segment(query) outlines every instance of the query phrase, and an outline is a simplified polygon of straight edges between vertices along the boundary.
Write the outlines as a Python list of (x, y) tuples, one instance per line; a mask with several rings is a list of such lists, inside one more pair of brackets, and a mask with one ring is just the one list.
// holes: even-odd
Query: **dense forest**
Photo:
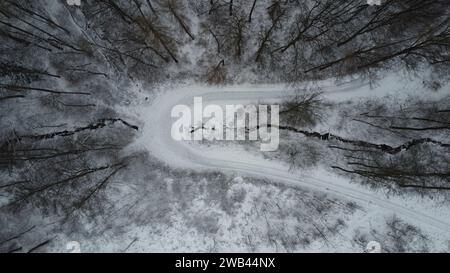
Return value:
[[(196, 83), (214, 86), (244, 83), (287, 83), (293, 86), (307, 81), (314, 82), (327, 79), (361, 79), (376, 85), (381, 75), (395, 71), (402, 71), (411, 77), (419, 79), (428, 92), (439, 92), (450, 81), (450, 0), (383, 0), (380, 5), (369, 5), (366, 0), (200, 0), (82, 0), (80, 5), (69, 5), (66, 1), (42, 0), (0, 0), (0, 252), (32, 252), (52, 242), (52, 232), (93, 234), (91, 227), (96, 224), (98, 234), (114, 225), (111, 218), (118, 205), (116, 187), (135, 178), (156, 179), (163, 173), (171, 173), (172, 178), (189, 175), (179, 170), (173, 170), (145, 152), (125, 149), (140, 132), (144, 122), (121, 110), (141, 100), (151, 100), (160, 85)], [(335, 172), (375, 188), (384, 187), (396, 192), (414, 190), (426, 195), (450, 190), (450, 155), (449, 151), (450, 103), (449, 98), (436, 102), (414, 101), (400, 110), (383, 101), (368, 101), (354, 106), (332, 105), (322, 100), (319, 91), (296, 97), (282, 105), (280, 129), (294, 138), (308, 139), (313, 143), (307, 152), (305, 146), (282, 146), (283, 157), (295, 167), (303, 166), (298, 156), (311, 155), (311, 161), (324, 162)], [(354, 139), (337, 134), (314, 131), (314, 126), (327, 116), (326, 112), (334, 111), (342, 123), (351, 120), (367, 127), (366, 139)], [(164, 194), (156, 195), (162, 184), (155, 183), (145, 190), (156, 193), (150, 207), (158, 206), (162, 209), (170, 209)], [(37, 231), (42, 219), (47, 223), (59, 222), (51, 230)], [(378, 141), (387, 135), (396, 140), (397, 145)], [(337, 153), (333, 163), (327, 157), (328, 149)], [(157, 212), (141, 218), (159, 218)], [(140, 193), (139, 181), (132, 190)], [(132, 208), (133, 199), (123, 206)], [(143, 162), (151, 162), (145, 168)]]

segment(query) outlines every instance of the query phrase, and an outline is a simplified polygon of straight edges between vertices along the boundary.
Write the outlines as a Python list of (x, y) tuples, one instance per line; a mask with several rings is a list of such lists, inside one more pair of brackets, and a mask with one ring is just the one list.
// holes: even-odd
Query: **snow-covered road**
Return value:
[[(173, 140), (171, 136), (171, 127), (174, 121), (171, 115), (172, 107), (178, 104), (193, 105), (194, 96), (202, 96), (204, 105), (211, 104), (223, 105), (228, 104), (248, 104), (278, 102), (294, 90), (293, 89), (275, 85), (244, 86), (240, 86), (215, 88), (198, 86), (190, 86), (164, 92), (155, 99), (150, 106), (142, 107), (138, 114), (145, 122), (142, 134), (136, 144), (143, 145), (153, 155), (173, 167), (186, 168), (192, 168), (196, 170), (217, 170), (242, 176), (248, 176), (267, 179), (294, 187), (299, 187), (326, 193), (355, 202), (366, 210), (378, 213), (393, 213), (415, 225), (434, 233), (442, 234), (445, 238), (450, 238), (450, 214), (448, 208), (436, 208), (427, 201), (414, 200), (397, 197), (388, 197), (383, 193), (373, 191), (330, 173), (322, 169), (307, 174), (290, 170), (286, 164), (267, 160), (262, 157), (248, 153), (243, 150), (236, 151), (222, 146), (201, 149), (187, 142)], [(382, 96), (393, 93), (401, 94), (415, 84), (408, 81), (402, 82), (393, 78), (387, 78), (379, 85), (384, 87), (371, 89), (369, 85), (358, 81), (335, 86), (330, 82), (320, 83), (325, 96), (330, 100), (341, 101), (356, 97), (377, 96)]]

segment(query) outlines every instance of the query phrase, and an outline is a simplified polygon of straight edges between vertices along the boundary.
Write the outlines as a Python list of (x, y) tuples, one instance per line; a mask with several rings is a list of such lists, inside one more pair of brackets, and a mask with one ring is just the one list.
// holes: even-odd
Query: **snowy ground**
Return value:
[[(123, 153), (141, 155), (129, 165), (135, 168), (117, 178), (118, 182), (108, 187), (108, 194), (115, 202), (116, 209), (93, 222), (85, 223), (88, 233), (61, 233), (51, 251), (60, 252), (67, 251), (67, 241), (78, 241), (83, 252), (281, 252), (364, 252), (369, 241), (380, 242), (383, 251), (396, 252), (450, 252), (450, 208), (448, 201), (412, 195), (391, 195), (380, 189), (375, 191), (331, 172), (326, 166), (292, 169), (279, 152), (260, 152), (258, 143), (239, 142), (175, 141), (170, 134), (173, 121), (170, 114), (172, 107), (177, 104), (192, 105), (194, 96), (202, 96), (204, 104), (232, 104), (279, 103), (298, 88), (275, 85), (243, 85), (216, 87), (186, 85), (161, 87), (156, 97), (146, 100), (146, 94), (121, 110), (123, 115), (140, 122), (140, 135)], [(334, 102), (358, 101), (373, 97), (393, 97), (423, 96), (425, 90), (418, 88), (421, 81), (392, 75), (382, 79), (375, 88), (361, 81), (344, 81), (341, 85), (330, 81), (318, 83), (328, 100)], [(335, 119), (331, 118), (314, 129), (325, 132), (336, 132)], [(449, 87), (444, 87), (440, 92), (426, 93), (430, 101), (449, 95)], [(342, 130), (340, 134), (352, 137), (352, 131)]]
[[(361, 245), (355, 245), (352, 239), (356, 232), (376, 230), (383, 232), (386, 220), (393, 215), (422, 230), (433, 244), (431, 251), (447, 251), (450, 238), (450, 207), (436, 201), (417, 197), (408, 197), (388, 196), (382, 191), (375, 192), (330, 173), (322, 168), (315, 168), (307, 171), (290, 169), (288, 164), (275, 160), (271, 160), (243, 145), (229, 143), (216, 145), (173, 141), (170, 131), (173, 120), (170, 115), (171, 108), (177, 104), (192, 105), (194, 96), (202, 96), (204, 105), (211, 103), (222, 105), (229, 104), (254, 104), (260, 101), (269, 102), (278, 102), (290, 94), (294, 88), (280, 85), (243, 85), (214, 88), (194, 85), (163, 90), (158, 97), (149, 104), (145, 104), (135, 108), (135, 113), (144, 123), (143, 133), (129, 151), (145, 148), (152, 155), (174, 168), (191, 169), (198, 171), (219, 171), (231, 177), (237, 177), (239, 186), (243, 187), (242, 177), (259, 179), (277, 187), (286, 187), (336, 198), (342, 202), (354, 202), (361, 209), (345, 218), (345, 226), (340, 233), (343, 238), (334, 237), (335, 243), (314, 245), (299, 251), (363, 251)], [(375, 87), (360, 81), (350, 81), (336, 86), (332, 81), (318, 83), (328, 100), (339, 101), (362, 99), (369, 97), (420, 95), (423, 90), (416, 88), (420, 85), (419, 80), (404, 79), (395, 74), (382, 79)], [(160, 242), (161, 246), (154, 249), (139, 249), (144, 251), (153, 250), (206, 250), (202, 246), (186, 242), (185, 248)], [(441, 93), (427, 93), (430, 99), (438, 99), (444, 95), (448, 95), (448, 88), (443, 88)], [(197, 213), (206, 207), (200, 201), (191, 209)], [(163, 237), (189, 239), (179, 234), (169, 234), (174, 231), (169, 231)], [(227, 248), (218, 251), (236, 251), (244, 250), (232, 244)], [(259, 247), (257, 251), (274, 250)], [(337, 211), (338, 215), (345, 215), (345, 211)], [(272, 197), (277, 198), (275, 192)], [(243, 207), (243, 211), (250, 209)]]
[[(69, 4), (77, 1), (19, 1), (0, 1), (1, 46), (0, 89), (1, 114), (0, 199), (0, 252), (68, 252), (72, 241), (79, 243), (81, 252), (150, 252), (161, 251), (226, 252), (242, 251), (311, 252), (363, 252), (370, 241), (378, 241), (385, 252), (450, 252), (450, 195), (448, 191), (450, 156), (450, 92), (448, 58), (450, 34), (445, 2), (391, 1), (378, 8), (356, 0), (342, 7), (335, 1), (191, 1), (105, 1), (82, 1), (82, 6)], [(171, 135), (173, 105), (192, 105), (196, 96), (202, 97), (204, 105), (281, 104), (296, 94), (318, 90), (323, 93), (323, 120), (300, 124), (294, 123), (308, 114), (299, 114), (297, 105), (282, 115), (284, 119), (279, 150), (262, 153), (259, 141), (175, 141)], [(343, 78), (310, 82), (331, 77)]]

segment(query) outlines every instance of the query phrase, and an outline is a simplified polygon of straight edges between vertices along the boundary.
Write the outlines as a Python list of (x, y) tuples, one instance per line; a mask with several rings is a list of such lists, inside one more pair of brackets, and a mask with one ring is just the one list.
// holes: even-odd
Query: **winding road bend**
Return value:
[[(175, 119), (171, 117), (171, 111), (174, 106), (179, 104), (192, 105), (195, 96), (201, 96), (203, 100), (203, 105), (212, 104), (222, 105), (231, 104), (254, 104), (259, 102), (270, 103), (278, 102), (293, 92), (293, 89), (272, 85), (263, 86), (244, 86), (215, 88), (207, 87), (187, 87), (162, 93), (153, 101), (151, 106), (146, 106), (139, 114), (145, 121), (144, 130), (138, 141), (139, 145), (144, 145), (153, 155), (173, 167), (186, 168), (192, 168), (196, 170), (217, 170), (244, 176), (269, 179), (275, 183), (280, 183), (294, 187), (307, 188), (315, 191), (327, 193), (331, 195), (353, 201), (367, 209), (398, 215), (416, 226), (430, 228), (443, 235), (450, 236), (450, 219), (440, 212), (436, 213), (434, 209), (423, 208), (399, 198), (388, 197), (384, 194), (375, 192), (323, 171), (320, 176), (308, 175), (295, 171), (290, 170), (288, 166), (280, 162), (269, 161), (263, 158), (249, 154), (233, 154), (222, 147), (211, 147), (206, 150), (200, 150), (188, 142), (173, 140), (171, 136), (171, 127)], [(360, 82), (352, 82), (336, 86), (331, 85), (321, 87), (326, 99), (338, 101), (356, 97), (381, 96), (394, 92), (400, 92), (401, 88), (394, 84), (387, 88), (371, 89), (368, 84)]]

